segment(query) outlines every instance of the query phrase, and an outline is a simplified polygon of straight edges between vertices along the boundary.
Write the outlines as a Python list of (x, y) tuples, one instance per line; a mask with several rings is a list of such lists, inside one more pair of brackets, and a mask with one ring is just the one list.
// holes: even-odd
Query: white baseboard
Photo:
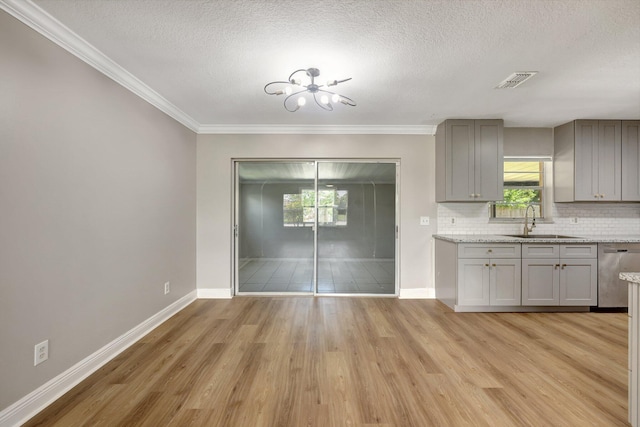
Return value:
[(400, 289), (399, 299), (435, 299), (435, 288), (412, 288), (410, 289)]
[(197, 299), (231, 299), (233, 295), (232, 294), (231, 289), (227, 288), (228, 289), (208, 288), (198, 288), (197, 291)]
[[(72, 388), (175, 314), (197, 299), (229, 299), (233, 297), (231, 289), (224, 289), (208, 288), (194, 290), (164, 309), (89, 356), (27, 395), (4, 410), (0, 412), (0, 426), (19, 426), (27, 421), (63, 395)], [(400, 290), (399, 299), (435, 299), (435, 288), (413, 288)]]
[(79, 383), (158, 326), (191, 303), (196, 300), (197, 292), (194, 290), (113, 341), (24, 397), (4, 410), (0, 414), (0, 426), (19, 426), (27, 421)]

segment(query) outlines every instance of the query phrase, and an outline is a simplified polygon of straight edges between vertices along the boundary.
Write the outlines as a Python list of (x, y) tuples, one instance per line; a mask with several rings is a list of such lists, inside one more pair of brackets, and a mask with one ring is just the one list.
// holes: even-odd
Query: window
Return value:
[[(311, 189), (302, 189), (300, 193), (292, 194), (283, 194), (283, 225), (286, 227), (293, 227), (310, 226), (314, 224), (315, 218), (315, 191)], [(322, 226), (347, 226), (348, 190), (323, 189), (318, 191), (318, 224)]]
[(490, 217), (498, 219), (515, 219), (524, 218), (527, 206), (532, 205), (535, 213), (535, 218), (544, 218), (544, 171), (545, 161), (542, 159), (511, 159), (505, 158), (504, 165), (504, 196), (502, 201), (494, 202), (490, 204)]

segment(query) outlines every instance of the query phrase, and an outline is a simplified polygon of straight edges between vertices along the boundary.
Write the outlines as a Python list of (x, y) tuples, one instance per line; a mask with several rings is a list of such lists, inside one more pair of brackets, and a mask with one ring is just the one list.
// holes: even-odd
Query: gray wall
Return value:
[[(387, 184), (375, 184), (375, 215), (374, 219), (374, 186), (370, 183), (363, 184), (336, 184), (336, 189), (348, 191), (348, 217), (346, 226), (334, 227), (319, 227), (319, 256), (347, 258), (395, 258), (395, 185)], [(272, 258), (311, 258), (313, 254), (313, 230), (309, 227), (283, 227), (283, 194), (292, 193), (299, 193), (301, 188), (313, 188), (313, 183), (291, 183), (241, 184), (240, 189), (240, 237), (239, 256), (251, 258), (261, 257)]]
[(554, 152), (553, 128), (504, 128), (504, 156), (553, 156)]
[[(196, 134), (0, 10), (0, 411), (195, 289)], [(37, 367), (33, 366), (34, 345), (46, 339), (50, 341), (50, 359)], [(171, 293), (165, 296), (162, 290), (164, 281), (171, 281)]]
[[(406, 290), (414, 290), (415, 295), (433, 295), (431, 235), (436, 231), (437, 206), (435, 202), (435, 178), (434, 169), (435, 141), (433, 136), (417, 135), (198, 135), (198, 235), (197, 268), (198, 288), (224, 291), (220, 295), (231, 290), (232, 280), (232, 193), (233, 189), (232, 159), (255, 158), (286, 159), (333, 158), (352, 159), (363, 158), (400, 159), (400, 170), (400, 293), (406, 295)], [(431, 216), (431, 226), (419, 226), (419, 216)]]

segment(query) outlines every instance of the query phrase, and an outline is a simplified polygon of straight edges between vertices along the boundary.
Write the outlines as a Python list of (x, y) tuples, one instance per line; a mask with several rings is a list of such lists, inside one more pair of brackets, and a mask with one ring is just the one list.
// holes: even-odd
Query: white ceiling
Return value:
[[(203, 126), (238, 125), (420, 126), (437, 124), (447, 118), (503, 118), (509, 127), (550, 127), (578, 118), (640, 119), (640, 0), (446, 0), (442, 1), (346, 0), (315, 1), (293, 0), (33, 0), (39, 6)], [(338, 90), (358, 102), (357, 108), (339, 107), (328, 113), (311, 104), (292, 114), (282, 107), (283, 97), (267, 96), (262, 87), (272, 80), (286, 80), (293, 69), (319, 67), (322, 81), (353, 77)], [(538, 71), (537, 75), (517, 89), (498, 90), (493, 88), (514, 71)]]

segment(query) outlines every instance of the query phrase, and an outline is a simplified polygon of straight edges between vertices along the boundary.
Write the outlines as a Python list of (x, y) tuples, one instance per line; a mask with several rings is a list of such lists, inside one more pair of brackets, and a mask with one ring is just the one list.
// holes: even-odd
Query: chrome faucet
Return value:
[[(536, 227), (535, 220), (535, 209), (533, 205), (529, 204), (526, 208), (525, 212), (524, 225), (523, 234), (525, 237), (529, 235), (529, 233), (533, 231), (534, 230), (532, 229)], [(528, 213), (530, 207), (532, 210), (532, 223), (530, 227), (529, 228), (528, 221)]]

